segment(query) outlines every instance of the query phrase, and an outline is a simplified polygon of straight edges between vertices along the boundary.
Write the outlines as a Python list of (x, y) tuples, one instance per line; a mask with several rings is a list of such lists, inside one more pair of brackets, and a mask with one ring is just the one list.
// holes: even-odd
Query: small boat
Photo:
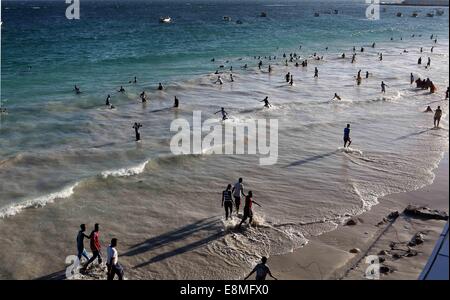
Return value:
[(263, 12), (261, 12), (260, 17), (267, 17), (267, 13)]
[(412, 17), (418, 17), (419, 13), (418, 15), (418, 12), (413, 12), (412, 15)]
[(224, 16), (223, 19), (225, 21), (231, 21), (232, 20), (231, 17), (227, 16)]
[(164, 23), (168, 24), (166, 23), (171, 23), (172, 21), (171, 17), (167, 17), (169, 16), (165, 17), (161, 17), (159, 20), (160, 23)]
[(399, 12), (395, 15), (398, 17), (402, 17), (404, 15), (400, 12)]
[(315, 14), (314, 12), (314, 17), (319, 17), (320, 15), (317, 11)]
[(433, 12), (429, 12), (428, 14), (427, 12), (427, 17), (434, 17), (434, 13)]

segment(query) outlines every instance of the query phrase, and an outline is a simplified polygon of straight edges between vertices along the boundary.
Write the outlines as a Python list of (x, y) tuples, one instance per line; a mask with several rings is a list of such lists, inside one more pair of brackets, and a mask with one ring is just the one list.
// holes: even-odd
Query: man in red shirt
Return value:
[(239, 225), (238, 224), (238, 228), (240, 228), (242, 224), (246, 221), (247, 218), (249, 218), (249, 224), (251, 225), (253, 218), (252, 205), (253, 203), (261, 207), (261, 205), (256, 202), (252, 200), (252, 191), (249, 191), (245, 199), (244, 214), (242, 219)]
[(97, 257), (98, 259), (98, 263), (100, 264), (102, 263), (101, 252), (100, 254), (101, 247), (99, 239), (99, 225), (97, 222), (94, 227), (94, 229), (91, 233), (89, 237), (90, 239), (90, 247), (92, 251), (93, 254), (91, 258), (86, 264), (84, 268), (85, 269), (87, 269), (88, 265), (93, 262)]

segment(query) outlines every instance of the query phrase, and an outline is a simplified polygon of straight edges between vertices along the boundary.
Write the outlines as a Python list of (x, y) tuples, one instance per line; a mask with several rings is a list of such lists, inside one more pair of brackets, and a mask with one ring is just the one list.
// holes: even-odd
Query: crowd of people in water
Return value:
[[(235, 229), (240, 229), (247, 220), (249, 225), (253, 225), (253, 204), (260, 206), (262, 205), (253, 200), (253, 191), (245, 192), (242, 178), (233, 184), (228, 184), (226, 188), (222, 193), (221, 204), (225, 211), (225, 222), (232, 218), (234, 209), (235, 215), (241, 219)], [(85, 234), (86, 229), (85, 224), (81, 224), (77, 239), (78, 260), (84, 257), (87, 261), (81, 270), (85, 270), (97, 259), (99, 264), (102, 264), (101, 246), (99, 240), (99, 224), (95, 224), (94, 229), (89, 236)], [(107, 277), (110, 281), (117, 275), (119, 279), (123, 279), (124, 273), (122, 266), (118, 263), (117, 239), (113, 238), (107, 249)], [(417, 89), (428, 90), (432, 94), (436, 93), (437, 87), (430, 78), (423, 79), (415, 78), (414, 74), (410, 72), (410, 85), (415, 84)], [(285, 66), (294, 63), (295, 67), (308, 67), (308, 59), (301, 58), (300, 54), (294, 53), (286, 54), (285, 52), (282, 56), (282, 62)], [(269, 275), (275, 279), (266, 264), (267, 258), (263, 257), (261, 261), (245, 279), (256, 272), (256, 279), (263, 280)], [(273, 73), (273, 66), (277, 60), (277, 56), (254, 56), (258, 70), (263, 70), (264, 64), (263, 60), (269, 62), (267, 69), (268, 74)], [(439, 106), (434, 110), (428, 105), (425, 112), (434, 114), (434, 128), (439, 127), (443, 109)], [(347, 124), (344, 129), (343, 142), (344, 149), (349, 147), (352, 143), (350, 132), (351, 125)], [(225, 83), (223, 77), (225, 65), (221, 65), (215, 72), (217, 79), (212, 83), (221, 85)], [(140, 142), (141, 138), (139, 130), (143, 125), (136, 121), (132, 127), (135, 132), (135, 140)], [(223, 106), (213, 114), (220, 114), (223, 121), (229, 119), (229, 114)], [(289, 72), (284, 75), (285, 82), (290, 85), (294, 85), (294, 75)], [(93, 256), (89, 257), (84, 247), (84, 239), (89, 239)], [(143, 90), (139, 97), (143, 104), (151, 99)], [(116, 108), (111, 102), (111, 95), (107, 94), (105, 105), (112, 109)], [(357, 85), (362, 83), (362, 70), (359, 70), (355, 76)], [(268, 95), (260, 101), (264, 103), (263, 108), (271, 108)], [(323, 60), (324, 56), (314, 53), (308, 58), (319, 61)], [(357, 60), (357, 50), (354, 46), (351, 61), (353, 65)], [(232, 65), (229, 69), (229, 82), (235, 82)], [(387, 84), (382, 80), (380, 84), (381, 93), (386, 93)], [(179, 108), (179, 99), (175, 95), (173, 108)], [(342, 97), (335, 93), (331, 101), (341, 101)], [(314, 67), (314, 78), (319, 79), (319, 68)], [(166, 88), (160, 82), (156, 89), (160, 92)], [(74, 93), (81, 94), (80, 88), (75, 84)], [(431, 68), (431, 58), (428, 57), (426, 68)], [(383, 53), (377, 53), (379, 62), (383, 60)], [(449, 86), (445, 93), (445, 99), (449, 100)], [(126, 93), (124, 87), (120, 86), (118, 93)], [(372, 73), (365, 71), (364, 77), (368, 79)], [(136, 84), (138, 79), (134, 77), (129, 83)], [(437, 38), (432, 34), (431, 38), (437, 45)], [(243, 200), (243, 212), (240, 216), (241, 202)], [(422, 56), (417, 61), (418, 65), (422, 65)], [(366, 48), (360, 47), (359, 52), (364, 53)], [(343, 52), (340, 58), (345, 59), (347, 54)], [(246, 70), (249, 66), (245, 64), (240, 68)], [(372, 43), (371, 48), (376, 48), (376, 43)], [(429, 51), (434, 52), (434, 45)], [(424, 53), (422, 46), (419, 53)], [(216, 62), (215, 57), (210, 62)], [(409, 53), (405, 48), (404, 53)], [(328, 51), (328, 47), (324, 50)]]

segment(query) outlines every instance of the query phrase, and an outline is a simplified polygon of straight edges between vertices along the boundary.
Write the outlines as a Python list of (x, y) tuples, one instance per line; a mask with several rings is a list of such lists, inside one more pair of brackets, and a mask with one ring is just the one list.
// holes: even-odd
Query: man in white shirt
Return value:
[(241, 195), (245, 197), (243, 183), (242, 185), (243, 179), (241, 178), (239, 178), (238, 182), (235, 184), (232, 190), (233, 196), (235, 200), (236, 211), (236, 215), (240, 214), (239, 213), (239, 209), (241, 201)]
[(107, 275), (107, 279), (110, 280), (114, 280), (115, 275), (118, 275), (118, 280), (123, 280), (123, 278), (124, 272), (122, 267), (118, 262), (118, 253), (116, 249), (117, 243), (117, 239), (113, 238), (110, 245), (108, 246), (107, 251), (107, 268), (108, 270)]

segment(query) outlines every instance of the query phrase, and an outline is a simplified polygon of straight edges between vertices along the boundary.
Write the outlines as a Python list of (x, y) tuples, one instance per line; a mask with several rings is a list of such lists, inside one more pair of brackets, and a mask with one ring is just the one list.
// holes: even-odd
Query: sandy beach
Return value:
[[(386, 259), (381, 265), (388, 266), (391, 271), (381, 275), (380, 279), (385, 280), (407, 279), (414, 280), (418, 278), (434, 248), (437, 240), (446, 222), (441, 220), (424, 220), (406, 217), (402, 212), (410, 204), (421, 205), (449, 213), (449, 188), (448, 184), (449, 176), (449, 161), (447, 152), (435, 172), (436, 177), (433, 184), (415, 191), (390, 195), (379, 200), (381, 203), (368, 212), (356, 217), (357, 224), (352, 226), (345, 225), (340, 227), (336, 230), (311, 239), (308, 245), (289, 254), (271, 257), (270, 261), (272, 272), (281, 278), (289, 280), (308, 279), (343, 279), (358, 280), (365, 279), (364, 272), (368, 266), (364, 259), (369, 255), (377, 255), (382, 251), (389, 249), (392, 242), (409, 242), (414, 235), (419, 232), (426, 233), (424, 243), (416, 247), (417, 252), (416, 256), (394, 259), (385, 255), (379, 255)], [(400, 211), (400, 216), (392, 223), (388, 222), (378, 226), (376, 225), (393, 211)], [(349, 251), (355, 248), (361, 249), (360, 253), (353, 254)]]

